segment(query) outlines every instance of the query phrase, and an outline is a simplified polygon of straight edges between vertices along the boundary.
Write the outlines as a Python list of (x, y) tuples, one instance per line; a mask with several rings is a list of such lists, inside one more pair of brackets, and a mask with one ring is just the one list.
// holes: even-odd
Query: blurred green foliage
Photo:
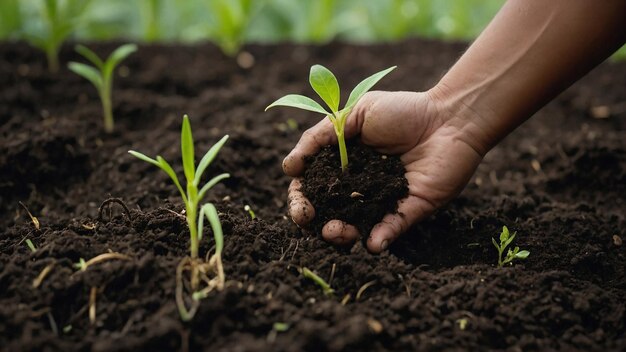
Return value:
[[(235, 54), (243, 43), (269, 43), (285, 41), (304, 43), (323, 43), (333, 40), (368, 43), (386, 41), (395, 41), (414, 36), (448, 39), (473, 39), (484, 27), (503, 4), (503, 0), (272, 0), (91, 0), (86, 12), (72, 33), (75, 40), (104, 40), (117, 39), (150, 42), (191, 42), (208, 40), (216, 43), (229, 55)], [(0, 40), (22, 39), (35, 29), (44, 26), (45, 18), (41, 16), (46, 0), (0, 0)], [(616, 57), (626, 58), (626, 48), (622, 48)]]

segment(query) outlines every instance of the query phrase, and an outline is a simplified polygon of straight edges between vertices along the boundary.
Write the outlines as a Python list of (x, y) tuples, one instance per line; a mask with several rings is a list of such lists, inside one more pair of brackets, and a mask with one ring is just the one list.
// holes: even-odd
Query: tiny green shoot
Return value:
[(289, 94), (277, 100), (268, 106), (265, 110), (277, 106), (284, 106), (293, 107), (314, 112), (320, 113), (328, 117), (334, 126), (334, 130), (338, 140), (342, 171), (346, 171), (348, 164), (348, 156), (345, 141), (344, 129), (347, 118), (351, 111), (360, 99), (381, 79), (397, 67), (394, 66), (374, 74), (363, 80), (352, 90), (346, 103), (342, 109), (339, 109), (340, 101), (340, 90), (338, 82), (333, 73), (328, 69), (321, 65), (313, 65), (310, 70), (309, 81), (312, 88), (326, 104), (330, 110), (330, 112), (312, 99), (308, 97), (296, 94)]
[(325, 280), (320, 277), (315, 273), (309, 269), (303, 266), (300, 270), (301, 274), (306, 278), (311, 280), (319, 286), (322, 290), (325, 295), (330, 296), (334, 294), (334, 290)]
[[(510, 235), (509, 229), (504, 225), (499, 238), (500, 242), (499, 244), (493, 237), (492, 242), (496, 248), (498, 252), (498, 267), (503, 267), (505, 264), (512, 263), (513, 260), (520, 259), (525, 259), (529, 256), (530, 252), (526, 250), (520, 250), (520, 248), (516, 246), (513, 250), (507, 248), (512, 242), (516, 236), (516, 232)], [(506, 255), (503, 259), (504, 250), (507, 250)]]
[[(192, 319), (197, 309), (197, 301), (205, 297), (213, 288), (223, 289), (225, 280), (221, 256), (224, 244), (222, 228), (217, 210), (213, 204), (207, 203), (200, 207), (201, 202), (209, 190), (220, 181), (230, 176), (226, 173), (217, 175), (201, 186), (201, 180), (202, 176), (227, 140), (229, 135), (226, 135), (208, 150), (196, 167), (194, 153), (194, 144), (191, 127), (188, 116), (184, 114), (181, 132), (181, 149), (183, 169), (186, 182), (186, 193), (175, 172), (168, 162), (160, 156), (153, 159), (141, 153), (130, 150), (129, 154), (160, 168), (169, 176), (179, 192), (185, 205), (187, 223), (190, 234), (190, 258), (183, 259), (177, 269), (177, 305), (182, 319), (188, 321)], [(209, 221), (212, 229), (215, 242), (215, 252), (210, 258), (208, 263), (201, 262), (198, 258), (199, 242), (203, 237), (204, 221), (205, 216)], [(182, 271), (191, 270), (191, 288), (193, 292), (194, 305), (189, 311), (185, 306), (183, 296)], [(197, 285), (202, 278), (208, 284), (205, 289), (199, 290)], [(215, 272), (216, 279), (204, 279), (209, 272)]]
[(256, 217), (255, 213), (250, 206), (246, 204), (244, 207), (244, 210), (247, 211), (250, 216), (253, 221)]
[(282, 322), (275, 322), (273, 325), (273, 330), (277, 331), (278, 332), (284, 332), (288, 330), (290, 326), (288, 323)]
[(77, 270), (81, 271), (85, 271), (87, 267), (87, 264), (84, 258), (80, 257), (82, 258), (79, 258), (79, 262), (75, 263), (74, 266)]
[(33, 243), (30, 239), (27, 239), (25, 240), (26, 244), (31, 251), (32, 253), (33, 251), (33, 253), (37, 251), (37, 249)]
[(96, 87), (102, 104), (105, 130), (108, 134), (114, 131), (114, 120), (112, 112), (112, 103), (111, 99), (113, 79), (113, 72), (118, 64), (132, 53), (137, 50), (136, 44), (126, 44), (119, 47), (111, 53), (109, 57), (104, 61), (96, 54), (93, 51), (82, 45), (76, 45), (75, 50), (93, 64), (92, 66), (76, 62), (71, 62), (67, 65), (69, 69), (88, 80)]

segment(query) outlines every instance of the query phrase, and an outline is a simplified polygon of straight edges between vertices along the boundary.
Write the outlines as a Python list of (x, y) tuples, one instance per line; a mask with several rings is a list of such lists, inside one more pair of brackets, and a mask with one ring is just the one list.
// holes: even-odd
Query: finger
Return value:
[(388, 246), (412, 225), (430, 215), (434, 212), (435, 208), (431, 203), (421, 198), (411, 196), (400, 201), (397, 213), (385, 215), (381, 222), (375, 225), (370, 234), (367, 244), (368, 249), (374, 253), (380, 253), (388, 248)]
[(319, 151), (324, 146), (336, 143), (337, 140), (332, 123), (326, 117), (318, 123), (304, 132), (296, 145), (283, 161), (283, 170), (286, 175), (294, 177), (301, 175), (305, 168), (304, 159), (305, 156), (313, 155)]
[(288, 211), (290, 216), (295, 223), (300, 226), (303, 226), (309, 223), (315, 216), (315, 210), (310, 202), (301, 191), (301, 183), (300, 179), (296, 178), (291, 181), (288, 191)]
[(332, 243), (336, 245), (345, 245), (353, 243), (359, 236), (359, 233), (356, 227), (339, 220), (331, 220), (325, 224), (322, 230), (322, 237), (327, 241)]

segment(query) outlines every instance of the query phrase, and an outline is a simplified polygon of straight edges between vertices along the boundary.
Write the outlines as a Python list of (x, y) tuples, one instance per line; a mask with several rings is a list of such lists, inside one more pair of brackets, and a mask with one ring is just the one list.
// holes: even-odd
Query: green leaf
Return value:
[(191, 128), (188, 116), (185, 114), (183, 118), (183, 122), (181, 132), (181, 145), (183, 168), (186, 179), (188, 183), (193, 182), (195, 173), (194, 145)]
[(206, 169), (214, 159), (218, 153), (230, 136), (226, 135), (208, 150), (201, 160), (196, 170), (194, 179), (193, 184), (197, 187), (200, 181), (203, 174)]
[(68, 63), (68, 68), (72, 71), (90, 81), (98, 90), (98, 91), (102, 90), (103, 86), (103, 80), (99, 72), (94, 68), (90, 66), (81, 63), (73, 62)]
[(84, 57), (92, 63), (100, 70), (102, 70), (104, 64), (102, 60), (91, 50), (85, 46), (79, 44), (75, 46), (75, 51)]
[(500, 251), (500, 246), (494, 238), (492, 238), (492, 242), (498, 251)]
[(314, 112), (320, 113), (326, 115), (332, 115), (332, 113), (327, 111), (319, 104), (310, 98), (301, 95), (293, 94), (289, 94), (277, 100), (266, 108), (266, 112), (270, 108), (277, 106), (284, 106), (293, 107)]
[(220, 255), (223, 249), (224, 242), (223, 237), (223, 232), (220, 221), (219, 216), (215, 207), (212, 203), (208, 203), (203, 205), (200, 211), (200, 217), (198, 223), (198, 235), (200, 240), (203, 228), (203, 221), (204, 215), (208, 219), (211, 225), (212, 230), (215, 242), (215, 254)]
[(185, 192), (183, 190), (175, 172), (168, 162), (160, 156), (157, 156), (157, 160), (161, 169), (163, 169), (170, 177), (178, 189), (182, 197), (185, 204), (189, 203), (188, 202)]
[(501, 233), (500, 236), (500, 242), (503, 243), (509, 238), (509, 231), (507, 227), (505, 226), (504, 225)]
[(139, 152), (133, 151), (134, 150), (130, 150), (127, 152), (139, 159), (154, 165), (160, 168), (162, 166), (161, 165), (158, 161), (147, 156)]
[(503, 248), (505, 248), (509, 246), (512, 243), (516, 236), (516, 233), (513, 233), (513, 234), (509, 236), (503, 244)]
[(519, 259), (525, 259), (529, 256), (530, 252), (526, 250), (523, 250), (515, 254), (515, 257)]
[(134, 52), (137, 51), (137, 45), (133, 44), (126, 44), (119, 47), (109, 56), (104, 64), (103, 71), (103, 77), (110, 77), (113, 71), (118, 64), (127, 57)]
[(213, 178), (203, 186), (200, 190), (198, 194), (198, 203), (204, 197), (205, 193), (209, 190), (215, 185), (224, 179), (229, 178), (231, 174), (225, 173), (223, 173)]
[(345, 107), (344, 110), (348, 111), (353, 108), (360, 99), (366, 93), (381, 79), (386, 75), (398, 66), (394, 66), (387, 69), (374, 74), (365, 79), (358, 84), (351, 92)]
[(322, 65), (313, 65), (310, 70), (309, 80), (312, 87), (315, 91), (330, 108), (333, 112), (337, 112), (339, 110), (340, 96), (340, 92), (339, 85), (336, 78), (332, 72)]

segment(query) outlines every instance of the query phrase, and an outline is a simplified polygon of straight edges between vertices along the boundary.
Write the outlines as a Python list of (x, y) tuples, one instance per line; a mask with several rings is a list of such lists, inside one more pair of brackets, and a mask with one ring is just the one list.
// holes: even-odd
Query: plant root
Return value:
[[(207, 296), (212, 290), (223, 291), (225, 283), (225, 278), (221, 256), (217, 255), (213, 255), (209, 260), (202, 261), (201, 259), (187, 257), (182, 260), (177, 267), (176, 272), (176, 302), (182, 321), (189, 321), (193, 318), (199, 307), (199, 301)], [(191, 294), (191, 304), (188, 310), (184, 295), (185, 293), (185, 284), (183, 276), (186, 271), (190, 272), (189, 282)], [(201, 282), (205, 287), (200, 289)]]
[(105, 200), (104, 200), (100, 206), (98, 212), (98, 221), (103, 222), (104, 219), (103, 215), (104, 211), (104, 207), (108, 205), (109, 215), (108, 223), (112, 220), (112, 216), (110, 212), (111, 206), (112, 203), (116, 203), (120, 205), (124, 210), (128, 218), (128, 223), (131, 224), (132, 222), (132, 218), (131, 213), (129, 209), (125, 203), (119, 198), (109, 198)]

